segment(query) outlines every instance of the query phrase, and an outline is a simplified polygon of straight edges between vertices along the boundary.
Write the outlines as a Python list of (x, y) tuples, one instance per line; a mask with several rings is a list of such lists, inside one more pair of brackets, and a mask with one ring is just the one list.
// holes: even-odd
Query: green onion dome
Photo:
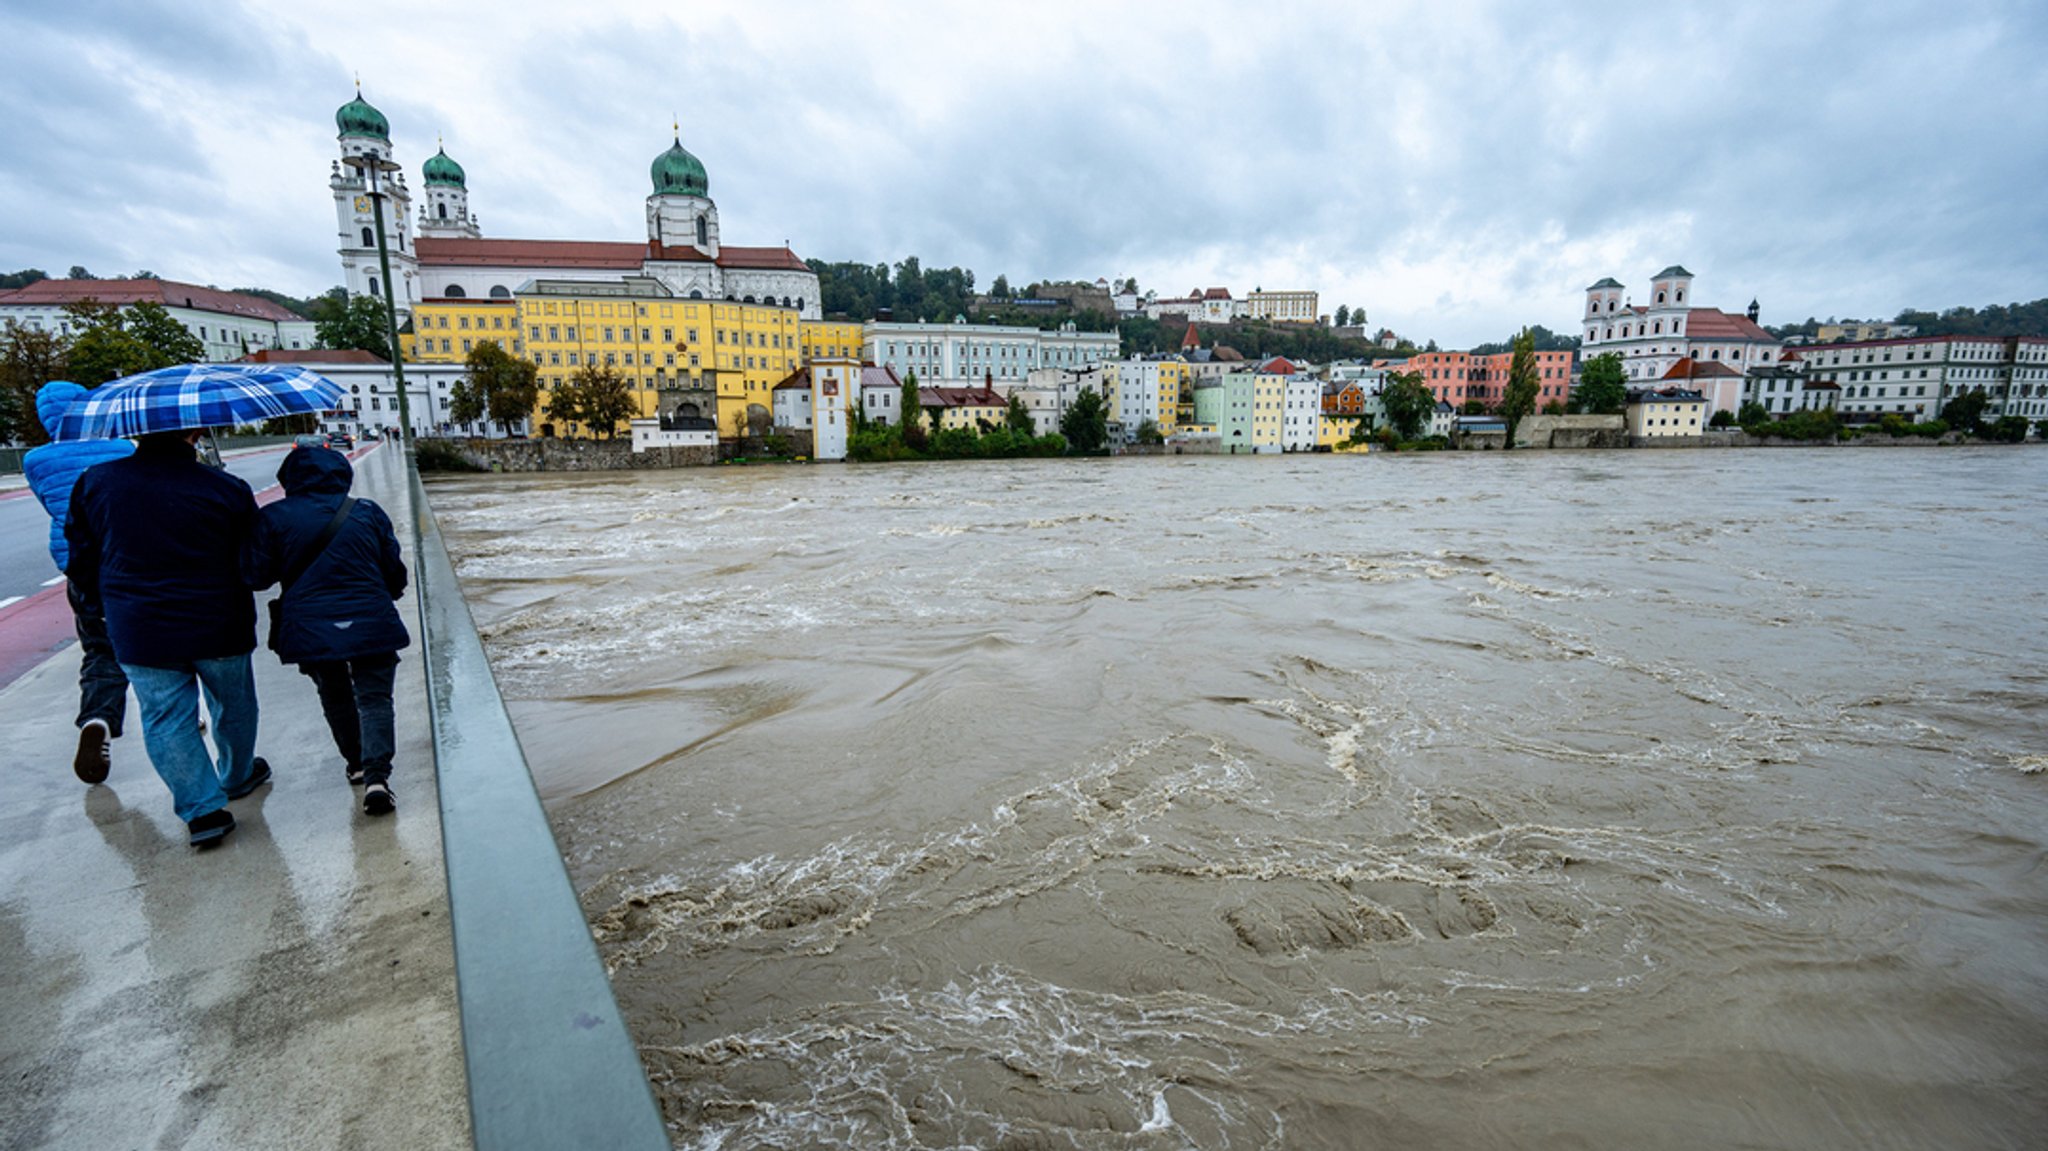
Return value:
[(422, 167), (422, 174), (427, 185), (439, 185), (466, 189), (466, 179), (464, 171), (458, 163), (446, 155), (445, 150), (439, 150), (435, 156), (428, 159)]
[(687, 195), (708, 197), (708, 177), (701, 162), (680, 145), (679, 136), (673, 145), (654, 160), (650, 170), (654, 195)]
[(360, 90), (356, 97), (338, 109), (334, 117), (341, 136), (365, 136), (389, 143), (389, 131), (388, 122), (384, 115), (361, 98)]

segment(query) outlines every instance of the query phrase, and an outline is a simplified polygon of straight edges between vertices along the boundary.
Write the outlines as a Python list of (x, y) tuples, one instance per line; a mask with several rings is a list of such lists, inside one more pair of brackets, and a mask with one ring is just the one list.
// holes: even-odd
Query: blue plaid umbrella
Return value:
[(64, 413), (57, 439), (106, 439), (197, 428), (231, 426), (291, 415), (323, 412), (338, 407), (345, 393), (339, 385), (307, 369), (287, 364), (190, 364), (161, 369), (124, 378), (96, 387)]

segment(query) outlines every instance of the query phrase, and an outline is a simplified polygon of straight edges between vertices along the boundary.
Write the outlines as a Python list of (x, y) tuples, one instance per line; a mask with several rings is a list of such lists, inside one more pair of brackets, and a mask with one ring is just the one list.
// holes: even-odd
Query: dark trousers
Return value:
[(382, 653), (343, 661), (304, 662), (298, 665), (301, 672), (314, 680), (325, 717), (337, 747), (351, 768), (361, 767), (365, 784), (388, 781), (395, 744), (393, 700), (392, 696), (398, 657), (396, 653)]
[(83, 656), (80, 672), (80, 707), (76, 723), (81, 727), (91, 719), (101, 719), (107, 723), (112, 737), (120, 737), (127, 705), (128, 680), (116, 658), (109, 639), (103, 611), (100, 605), (86, 600), (75, 585), (67, 581), (67, 599), (73, 612), (75, 629)]

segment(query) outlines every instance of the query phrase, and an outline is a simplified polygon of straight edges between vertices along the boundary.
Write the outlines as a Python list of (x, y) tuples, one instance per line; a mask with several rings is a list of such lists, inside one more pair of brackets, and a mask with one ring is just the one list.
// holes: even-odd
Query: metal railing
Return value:
[(622, 1018), (417, 473), (408, 466), (427, 689), (438, 783), (464, 1053), (475, 1145), (488, 1151), (594, 1148), (663, 1151), (671, 1146), (635, 1046)]

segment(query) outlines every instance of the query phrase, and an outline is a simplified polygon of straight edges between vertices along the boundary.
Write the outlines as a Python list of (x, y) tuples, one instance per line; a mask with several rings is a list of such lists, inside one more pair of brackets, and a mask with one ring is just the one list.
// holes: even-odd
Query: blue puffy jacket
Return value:
[[(59, 571), (68, 568), (69, 550), (63, 533), (72, 493), (80, 474), (93, 465), (132, 454), (136, 447), (130, 439), (54, 441), (32, 450), (23, 457), (22, 470), (33, 492), (50, 517), (49, 548)], [(89, 394), (85, 387), (66, 381), (51, 381), (36, 392), (36, 413), (54, 437), (60, 418), (69, 407)]]
[[(358, 499), (334, 536), (282, 597), (277, 655), (285, 663), (337, 661), (397, 651), (409, 645), (410, 637), (394, 604), (408, 585), (401, 551), (388, 515), (374, 501)], [(259, 590), (279, 581), (320, 536), (350, 489), (354, 471), (345, 455), (326, 448), (298, 447), (287, 454), (277, 473), (286, 497), (262, 509), (243, 565), (250, 586)]]

